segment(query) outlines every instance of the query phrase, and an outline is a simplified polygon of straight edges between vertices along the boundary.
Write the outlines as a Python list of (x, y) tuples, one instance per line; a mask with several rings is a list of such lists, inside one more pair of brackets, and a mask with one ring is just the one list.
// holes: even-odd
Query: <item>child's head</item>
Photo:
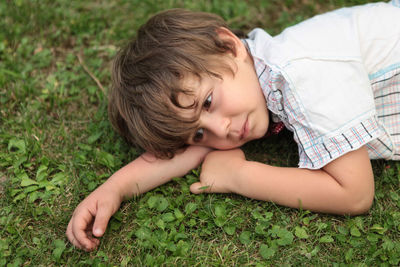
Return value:
[(117, 55), (113, 67), (113, 87), (110, 95), (109, 112), (111, 122), (118, 132), (131, 142), (160, 157), (172, 157), (176, 151), (184, 146), (196, 127), (197, 117), (185, 118), (178, 115), (177, 110), (195, 108), (197, 102), (189, 106), (182, 106), (178, 101), (178, 94), (192, 94), (193, 92), (183, 87), (182, 79), (189, 75), (196, 76), (207, 74), (213, 76), (219, 76), (220, 70), (230, 68), (229, 64), (221, 59), (221, 55), (234, 51), (233, 45), (220, 39), (216, 31), (221, 27), (227, 27), (225, 21), (216, 15), (179, 9), (173, 9), (157, 14), (138, 30), (136, 39), (130, 43)]
[[(213, 14), (176, 9), (157, 14), (139, 29), (136, 39), (118, 53), (113, 66), (113, 87), (110, 95), (109, 110), (110, 120), (117, 131), (132, 143), (137, 145), (161, 158), (172, 158), (175, 152), (188, 144), (195, 144), (196, 135), (202, 136), (203, 125), (199, 121), (203, 109), (208, 110), (208, 98), (215, 98), (209, 91), (214, 91), (214, 87), (221, 87), (215, 95), (221, 110), (227, 112), (229, 118), (230, 138), (226, 138), (215, 133), (213, 138), (207, 139), (211, 142), (199, 142), (198, 144), (221, 149), (228, 149), (242, 145), (246, 141), (260, 137), (266, 132), (266, 126), (258, 122), (268, 122), (267, 112), (254, 67), (242, 42), (228, 29), (224, 20)], [(245, 130), (249, 131), (246, 124), (250, 116), (252, 132), (247, 138), (243, 138)], [(204, 88), (204, 84), (209, 84), (208, 88)]]

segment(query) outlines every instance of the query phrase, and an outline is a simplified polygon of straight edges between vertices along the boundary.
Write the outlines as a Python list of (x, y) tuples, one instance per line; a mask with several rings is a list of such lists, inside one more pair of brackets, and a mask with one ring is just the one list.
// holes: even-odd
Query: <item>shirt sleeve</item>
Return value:
[(354, 59), (325, 59), (321, 60), (304, 58), (291, 63), (281, 72), (287, 82), (283, 91), (283, 100), (287, 126), (293, 130), (295, 139), (299, 148), (299, 168), (319, 169), (341, 156), (360, 147), (381, 136), (384, 132), (377, 120), (373, 93), (368, 76), (361, 61)]
[[(377, 118), (373, 92), (363, 56), (360, 49), (361, 45), (360, 35), (366, 20), (364, 14), (370, 14), (373, 10), (389, 6), (381, 3), (348, 8), (344, 8), (314, 17), (286, 30), (274, 39), (272, 52), (266, 55), (277, 68), (277, 73), (286, 81), (281, 89), (277, 87), (273, 91), (282, 94), (281, 100), (284, 108), (282, 112), (286, 126), (294, 132), (294, 138), (299, 148), (299, 167), (303, 168), (318, 169), (349, 152), (355, 150), (385, 134), (385, 130)], [(277, 76), (271, 80), (279, 80)]]

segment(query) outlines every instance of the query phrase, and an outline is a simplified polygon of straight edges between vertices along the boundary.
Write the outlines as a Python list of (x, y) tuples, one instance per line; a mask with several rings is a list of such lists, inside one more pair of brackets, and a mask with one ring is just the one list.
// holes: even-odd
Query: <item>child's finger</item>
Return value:
[(193, 183), (190, 187), (190, 191), (195, 194), (197, 194), (209, 192), (209, 190), (210, 186), (205, 186), (200, 183), (201, 182), (195, 182), (197, 183)]
[(96, 239), (88, 235), (87, 236), (91, 243), (86, 243), (85, 245), (81, 244), (79, 240), (75, 236), (73, 230), (72, 231), (73, 220), (71, 220), (68, 225), (66, 232), (66, 234), (69, 240), (73, 245), (79, 249), (82, 249), (86, 251), (91, 251), (96, 248), (99, 244), (99, 240)]
[(88, 229), (86, 232), (86, 234), (89, 240), (93, 243), (94, 247), (94, 248), (98, 246), (100, 244), (100, 240), (96, 238), (92, 235), (92, 229)]
[(105, 204), (101, 204), (99, 203), (97, 208), (97, 212), (93, 226), (93, 234), (94, 236), (101, 237), (104, 233), (107, 226), (109, 220), (113, 213), (112, 211), (112, 207), (109, 205)]
[(69, 241), (76, 247), (80, 249), (83, 249), (82, 245), (78, 242), (73, 233), (72, 228), (72, 221), (71, 219), (67, 227), (66, 234)]
[(73, 244), (75, 244), (74, 242), (78, 242), (82, 248), (89, 251), (89, 250), (93, 250), (96, 246), (97, 244), (88, 238), (86, 231), (92, 219), (92, 218), (91, 214), (87, 211), (75, 214), (71, 220), (71, 227), (73, 240)]

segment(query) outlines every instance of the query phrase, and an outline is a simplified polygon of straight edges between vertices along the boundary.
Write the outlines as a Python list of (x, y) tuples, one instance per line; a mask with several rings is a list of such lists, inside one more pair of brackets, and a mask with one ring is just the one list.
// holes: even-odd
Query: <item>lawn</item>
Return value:
[[(352, 217), (326, 215), (291, 209), (234, 195), (194, 195), (189, 192), (189, 185), (198, 179), (199, 169), (141, 196), (123, 203), (119, 211), (114, 215), (98, 250), (88, 253), (79, 250), (70, 245), (65, 235), (66, 227), (73, 211), (80, 201), (122, 166), (141, 154), (140, 150), (131, 148), (113, 131), (107, 118), (107, 89), (110, 85), (110, 62), (118, 50), (152, 14), (167, 8), (178, 7), (214, 12), (224, 17), (232, 27), (246, 31), (260, 26), (274, 35), (286, 27), (301, 21), (313, 15), (339, 7), (370, 2), (366, 0), (314, 1), (310, 0), (198, 1), (170, 0), (89, 0), (85, 1), (57, 0), (2, 0), (0, 6), (0, 266), (155, 266), (159, 265), (170, 266), (296, 266), (300, 265), (313, 266), (391, 266), (400, 264), (400, 166), (399, 162), (373, 161), (376, 184), (376, 195), (373, 207), (368, 215)], [(247, 157), (269, 164), (284, 166), (296, 166), (297, 150), (288, 131), (277, 137), (253, 142), (244, 147)]]

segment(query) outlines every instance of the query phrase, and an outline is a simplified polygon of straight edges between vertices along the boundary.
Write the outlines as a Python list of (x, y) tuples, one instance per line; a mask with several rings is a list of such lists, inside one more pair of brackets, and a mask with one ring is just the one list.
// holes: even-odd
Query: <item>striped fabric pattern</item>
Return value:
[(400, 64), (396, 64), (385, 69), (376, 74), (370, 75), (372, 88), (373, 88), (375, 105), (378, 119), (385, 129), (387, 134), (382, 137), (367, 144), (371, 158), (387, 158), (395, 160), (400, 160), (400, 82)]

